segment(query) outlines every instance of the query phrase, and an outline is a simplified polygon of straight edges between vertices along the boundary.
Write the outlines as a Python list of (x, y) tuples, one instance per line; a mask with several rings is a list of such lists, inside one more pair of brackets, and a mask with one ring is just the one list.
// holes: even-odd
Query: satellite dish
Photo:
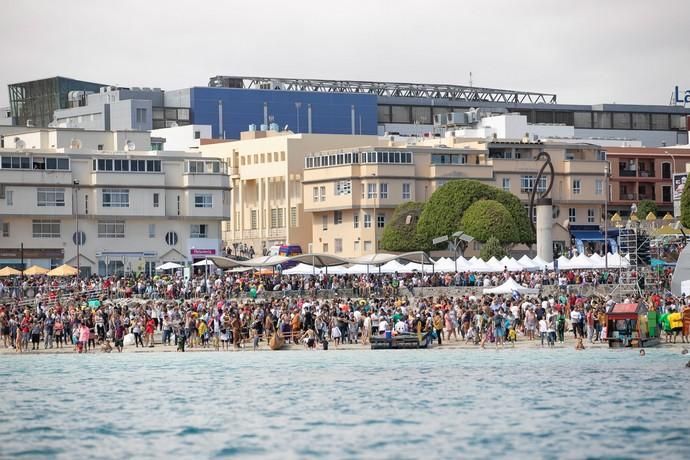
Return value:
[(26, 145), (24, 141), (18, 138), (15, 138), (15, 148), (20, 149), (24, 149)]
[(129, 140), (128, 139), (125, 143), (125, 145), (124, 150), (129, 152), (130, 151), (134, 151), (136, 147), (135, 143), (133, 141)]
[(70, 148), (74, 150), (80, 150), (82, 147), (82, 143), (80, 139), (74, 138), (72, 138), (70, 144)]

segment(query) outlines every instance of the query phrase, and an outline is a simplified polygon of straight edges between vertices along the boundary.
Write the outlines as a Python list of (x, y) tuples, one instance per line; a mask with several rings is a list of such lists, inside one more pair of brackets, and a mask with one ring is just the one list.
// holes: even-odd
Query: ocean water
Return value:
[(644, 358), (634, 350), (588, 350), (581, 352), (567, 349), (432, 350), (200, 353), (169, 353), (0, 356), (0, 457), (5, 458), (300, 458), (628, 458), (690, 458), (690, 370), (684, 367), (687, 358), (677, 350), (650, 349)]

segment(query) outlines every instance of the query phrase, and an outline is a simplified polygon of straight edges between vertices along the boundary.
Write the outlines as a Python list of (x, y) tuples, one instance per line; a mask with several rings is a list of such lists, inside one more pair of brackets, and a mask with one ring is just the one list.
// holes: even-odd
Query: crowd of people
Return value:
[[(565, 289), (554, 295), (522, 298), (510, 295), (481, 295), (478, 290), (465, 295), (428, 297), (411, 295), (407, 283), (439, 281), (454, 283), (458, 274), (431, 274), (429, 279), (395, 275), (287, 277), (278, 275), (256, 276), (229, 273), (210, 277), (196, 276), (187, 281), (180, 277), (63, 279), (59, 281), (40, 278), (22, 281), (21, 290), (35, 289), (34, 297), (28, 304), (10, 296), (0, 303), (0, 329), (3, 347), (24, 351), (70, 347), (78, 352), (89, 352), (100, 347), (105, 351), (122, 350), (125, 344), (140, 348), (171, 345), (183, 352), (186, 348), (235, 349), (250, 344), (256, 348), (276, 333), (294, 343), (303, 343), (312, 349), (322, 343), (368, 345), (374, 335), (417, 334), (420, 343), (441, 345), (447, 341), (499, 347), (521, 340), (535, 341), (542, 346), (554, 346), (568, 335), (593, 343), (606, 337), (606, 314), (614, 302), (610, 297), (582, 297)], [(650, 335), (663, 333), (667, 340), (690, 342), (690, 309), (686, 300), (653, 294), (633, 301), (643, 303), (656, 314), (648, 327)], [(549, 273), (516, 275), (517, 280), (527, 285), (537, 285), (550, 278)], [(486, 275), (477, 286), (500, 284), (509, 274)], [(261, 292), (298, 290), (301, 295), (264, 297)], [(335, 290), (336, 296), (329, 300), (316, 294), (323, 286)], [(337, 296), (341, 284), (357, 294)]]

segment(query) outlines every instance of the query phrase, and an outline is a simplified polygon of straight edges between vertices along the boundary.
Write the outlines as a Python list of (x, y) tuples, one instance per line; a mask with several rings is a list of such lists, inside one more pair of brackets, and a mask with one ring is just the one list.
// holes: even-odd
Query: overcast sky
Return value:
[(0, 47), (0, 105), (8, 105), (7, 84), (58, 75), (122, 86), (145, 86), (172, 89), (207, 85), (209, 77), (217, 74), (467, 84), (472, 71), (474, 85), (555, 93), (561, 103), (631, 103), (668, 104), (675, 85), (690, 89), (690, 0), (579, 0), (575, 1), (459, 0), (354, 0), (342, 1), (316, 0), (248, 1), (124, 0), (110, 1), (0, 0), (3, 37)]

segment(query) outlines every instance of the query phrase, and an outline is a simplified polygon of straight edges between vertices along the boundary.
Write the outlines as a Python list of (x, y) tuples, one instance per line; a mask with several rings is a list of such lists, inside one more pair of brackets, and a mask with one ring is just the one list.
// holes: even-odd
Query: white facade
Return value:
[(156, 129), (151, 132), (151, 136), (155, 138), (164, 139), (163, 146), (163, 150), (187, 151), (192, 150), (199, 149), (201, 143), (201, 139), (212, 139), (212, 129), (210, 125), (187, 125), (168, 128)]
[(105, 274), (148, 271), (164, 261), (189, 262), (221, 253), (221, 222), (230, 216), (229, 197), (230, 183), (223, 160), (180, 152), (120, 151), (112, 152), (47, 148), (29, 149), (4, 148), (0, 151), (0, 265), (20, 265), (23, 251), (25, 265), (38, 264), (48, 268), (63, 263), (81, 267), (84, 274), (93, 273)]

